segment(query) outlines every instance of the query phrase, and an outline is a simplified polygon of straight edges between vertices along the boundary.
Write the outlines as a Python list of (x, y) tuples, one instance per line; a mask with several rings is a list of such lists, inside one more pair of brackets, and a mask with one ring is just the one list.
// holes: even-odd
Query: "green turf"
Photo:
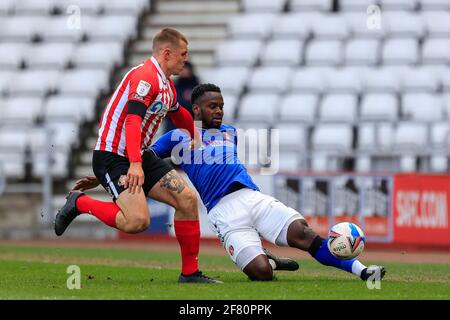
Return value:
[[(178, 253), (170, 253), (109, 249), (95, 249), (27, 247), (16, 246), (0, 246), (0, 299), (303, 299), (450, 299), (450, 265), (426, 264), (385, 263), (388, 273), (379, 290), (369, 290), (364, 282), (347, 273), (320, 265), (311, 259), (299, 261), (302, 268), (296, 272), (278, 272), (276, 282), (250, 282), (234, 265), (227, 256), (217, 256), (201, 255), (200, 260), (203, 270), (209, 275), (224, 281), (224, 285), (214, 285), (178, 284), (176, 280), (179, 274), (180, 259)], [(69, 290), (65, 284), (69, 276), (66, 272), (68, 266), (74, 264), (80, 266), (82, 289), (78, 290)], [(367, 263), (377, 263), (375, 260)]]

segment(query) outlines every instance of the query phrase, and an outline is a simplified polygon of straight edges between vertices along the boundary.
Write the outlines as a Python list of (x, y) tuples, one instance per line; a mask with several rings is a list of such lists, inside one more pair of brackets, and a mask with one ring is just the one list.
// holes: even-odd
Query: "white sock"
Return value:
[(360, 277), (362, 272), (366, 267), (366, 266), (362, 264), (359, 260), (355, 260), (352, 265), (352, 273), (357, 276)]
[(276, 270), (276, 264), (274, 260), (269, 258), (268, 260), (270, 265), (271, 265), (272, 269), (275, 270)]

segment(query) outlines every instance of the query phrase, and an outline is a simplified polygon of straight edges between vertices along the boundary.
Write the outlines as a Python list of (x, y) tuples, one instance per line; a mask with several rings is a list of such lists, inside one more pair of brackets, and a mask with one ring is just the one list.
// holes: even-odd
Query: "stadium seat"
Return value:
[(314, 94), (290, 94), (285, 96), (281, 103), (280, 110), (280, 121), (285, 122), (308, 122), (312, 123), (315, 121), (318, 107), (318, 96)]
[(412, 37), (418, 39), (423, 37), (425, 30), (425, 26), (421, 15), (408, 12), (400, 12), (388, 12), (383, 14), (383, 28), (385, 28), (390, 38), (395, 37)]
[(249, 78), (250, 74), (250, 69), (246, 67), (218, 67), (210, 73), (202, 78), (202, 81), (216, 84), (220, 87), (222, 92), (225, 92), (235, 94), (240, 94), (244, 88)]
[(424, 10), (431, 11), (440, 11), (438, 10), (446, 11), (450, 10), (450, 3), (446, 0), (419, 0), (421, 6), (421, 10), (426, 11)]
[(431, 144), (431, 148), (435, 150), (447, 150), (450, 145), (450, 127), (448, 123), (446, 122), (438, 122), (433, 124), (430, 128), (431, 132), (430, 133)]
[(331, 15), (316, 16), (318, 17), (311, 20), (312, 33), (316, 39), (325, 40), (325, 39), (332, 40), (338, 40), (342, 41), (346, 39), (349, 35), (349, 29), (343, 17), (329, 14)]
[(364, 121), (396, 121), (398, 117), (399, 110), (397, 97), (395, 95), (387, 93), (374, 93), (370, 94), (363, 95), (361, 106), (360, 119)]
[(295, 151), (281, 151), (279, 157), (279, 169), (282, 171), (297, 171), (303, 169), (304, 169), (304, 165), (300, 155), (299, 152)]
[(84, 96), (95, 97), (103, 90), (107, 89), (108, 85), (108, 79), (109, 73), (104, 70), (75, 70), (71, 71), (67, 71), (63, 73), (59, 81), (58, 89), (59, 93), (67, 95), (77, 95)]
[(342, 43), (337, 40), (316, 40), (311, 42), (310, 42), (306, 49), (306, 64), (310, 66), (327, 65), (333, 66), (334, 65), (338, 65), (343, 61), (343, 56)]
[(410, 93), (402, 95), (402, 113), (405, 119), (416, 121), (440, 121), (443, 117), (443, 108), (442, 101), (439, 96), (430, 94), (420, 93)]
[(417, 172), (416, 157), (412, 155), (402, 155), (404, 156), (400, 156), (399, 167), (399, 171), (402, 172)]
[(422, 64), (440, 64), (442, 65), (450, 63), (450, 39), (446, 38), (432, 38), (430, 39), (426, 39), (423, 45), (422, 50)]
[[(24, 178), (25, 174), (25, 157), (22, 151), (17, 152), (11, 151), (4, 152), (0, 148), (0, 172), (2, 171), (7, 179), (20, 179)], [(1, 135), (0, 138), (1, 140)]]
[[(51, 160), (50, 171), (53, 177), (58, 178), (66, 177), (68, 175), (69, 167), (68, 162), (69, 156), (67, 152), (61, 152), (52, 152), (50, 156)], [(34, 177), (41, 178), (45, 175), (45, 163), (46, 155), (45, 151), (41, 151), (32, 153), (33, 164), (33, 168), (32, 173)]]
[(444, 111), (445, 116), (446, 114), (446, 119), (450, 119), (450, 94), (447, 93), (442, 96), (442, 100)]
[(2, 0), (0, 3), (0, 16), (6, 16), (12, 14), (12, 11), (13, 13), (16, 2), (16, 0)]
[(91, 98), (87, 97), (68, 97), (56, 95), (51, 97), (45, 102), (44, 107), (44, 111), (45, 119), (55, 121), (60, 120), (64, 120), (75, 121), (79, 123), (85, 120), (93, 120), (95, 111), (95, 100)]
[(260, 92), (279, 93), (285, 91), (287, 88), (291, 78), (292, 72), (291, 68), (287, 67), (263, 67), (259, 68), (256, 68), (251, 75), (248, 85), (249, 89), (253, 92)]
[(330, 68), (298, 68), (294, 73), (291, 80), (291, 90), (294, 92), (300, 92), (317, 93), (315, 94), (321, 93), (324, 89), (326, 84), (325, 79), (327, 73), (329, 72)]
[(46, 18), (39, 16), (9, 16), (1, 20), (0, 41), (18, 41), (25, 42), (30, 41), (39, 35), (41, 31), (45, 25)]
[(340, 10), (345, 11), (365, 12), (369, 6), (374, 5), (376, 5), (378, 1), (370, 0), (339, 0), (339, 2)]
[(394, 132), (393, 148), (398, 152), (407, 152), (414, 153), (422, 151), (426, 148), (428, 143), (428, 139), (427, 126), (424, 124), (408, 122), (400, 122)]
[(296, 40), (274, 40), (269, 42), (265, 48), (261, 58), (262, 63), (265, 65), (295, 66), (300, 65), (303, 54), (303, 42)]
[(291, 0), (290, 3), (291, 10), (296, 11), (317, 11), (330, 12), (332, 8), (332, 0)]
[(304, 19), (305, 14), (293, 13), (288, 13), (277, 16), (275, 24), (277, 26), (272, 31), (272, 35), (274, 39), (292, 38), (296, 39), (303, 40), (309, 37), (311, 33), (311, 27), (309, 23)]
[(121, 0), (108, 0), (103, 2), (103, 8), (104, 14), (108, 15), (112, 14), (117, 15), (132, 15), (137, 17), (149, 8), (151, 1), (143, 0), (129, 0), (125, 1)]
[(441, 38), (450, 36), (450, 13), (442, 11), (430, 11), (428, 12), (424, 12), (423, 15), (427, 32), (429, 38)]
[(124, 59), (123, 44), (121, 41), (116, 41), (114, 42), (100, 42), (90, 43), (83, 45), (79, 46), (75, 51), (73, 57), (73, 63), (79, 68), (100, 69), (104, 69), (110, 72), (115, 65), (121, 65)]
[(279, 145), (280, 151), (290, 150), (299, 152), (300, 151), (306, 152), (307, 147), (307, 143), (308, 137), (306, 128), (298, 125), (290, 124), (285, 124), (274, 127), (273, 129), (279, 129)]
[(239, 121), (258, 122), (264, 122), (270, 124), (274, 122), (278, 110), (278, 106), (279, 96), (275, 94), (247, 94), (243, 99), (239, 111), (238, 115)]
[(262, 14), (244, 14), (232, 17), (229, 21), (228, 26), (228, 31), (233, 39), (266, 39), (271, 32), (273, 24), (275, 21), (276, 16), (273, 14)]
[(59, 76), (59, 72), (54, 70), (26, 70), (19, 72), (15, 73), (8, 90), (10, 95), (17, 96), (31, 95), (38, 96), (42, 97), (51, 92), (54, 91)]
[(1, 154), (5, 153), (24, 152), (25, 149), (28, 143), (28, 130), (22, 126), (22, 130), (17, 130), (17, 127), (7, 126), (9, 127), (2, 127), (0, 130), (0, 150), (2, 150)]
[(29, 45), (25, 43), (8, 42), (0, 43), (0, 70), (11, 69), (15, 69), (19, 68), (22, 64), (26, 53), (27, 53)]
[(369, 16), (356, 11), (354, 12), (349, 12), (343, 14), (349, 30), (352, 35), (352, 38), (364, 38), (368, 39), (372, 38), (379, 39), (386, 37), (386, 31), (383, 27), (381, 11), (379, 16), (373, 14)]
[(243, 0), (242, 3), (243, 8), (245, 12), (251, 13), (258, 12), (281, 12), (286, 4), (287, 0)]
[(222, 92), (222, 94), (224, 101), (224, 113), (223, 122), (226, 124), (233, 123), (235, 119), (235, 113), (237, 108), (238, 102), (238, 95), (231, 94)]
[(421, 67), (408, 69), (402, 78), (402, 91), (405, 92), (430, 92), (428, 93), (436, 92), (440, 89), (441, 83), (441, 79), (440, 75), (431, 68)]
[(357, 70), (350, 68), (341, 68), (337, 69), (332, 69), (326, 73), (325, 80), (325, 91), (329, 93), (359, 93), (363, 86), (363, 78), (361, 74)]
[(414, 39), (388, 39), (385, 43), (382, 50), (382, 60), (383, 64), (411, 65), (417, 64), (419, 55), (418, 42)]
[(82, 15), (79, 20), (75, 18), (69, 19), (65, 16), (59, 17), (61, 16), (50, 17), (47, 19), (45, 24), (42, 29), (40, 34), (44, 41), (59, 42), (78, 42), (92, 30), (96, 19), (92, 16), (86, 15)]
[(82, 13), (88, 15), (94, 15), (98, 14), (102, 10), (103, 2), (102, 0), (61, 0), (54, 3), (61, 12), (76, 14)]
[[(253, 66), (257, 60), (261, 51), (262, 47), (262, 42), (257, 40), (232, 40), (223, 42), (218, 45), (216, 51), (216, 59), (219, 66), (229, 65), (240, 66)], [(245, 50), (241, 49), (245, 47)]]
[(0, 119), (0, 123), (16, 123), (14, 124), (22, 123), (26, 125), (31, 125), (38, 115), (42, 114), (43, 109), (43, 102), (41, 98), (37, 97), (24, 98), (20, 95), (17, 95), (5, 100), (2, 105), (1, 110), (2, 115)]
[(134, 39), (137, 34), (137, 19), (132, 15), (107, 15), (107, 16), (97, 19), (93, 26), (93, 28), (88, 34), (89, 39), (92, 41), (114, 41), (123, 43), (130, 38)]
[(344, 59), (346, 65), (375, 65), (379, 62), (380, 56), (380, 42), (375, 39), (353, 39), (348, 41), (345, 48)]
[(448, 167), (449, 160), (447, 156), (436, 156), (432, 155), (430, 159), (430, 170), (433, 172), (448, 172)]
[(7, 90), (9, 87), (11, 80), (14, 76), (15, 71), (3, 70), (1, 71), (0, 72), (0, 96), (5, 94), (7, 91)]
[(50, 14), (55, 7), (56, 0), (41, 0), (37, 1), (33, 0), (22, 0), (16, 1), (15, 8), (15, 13), (19, 15), (46, 15)]
[(328, 94), (324, 96), (319, 110), (319, 117), (320, 121), (341, 122), (354, 122), (357, 118), (357, 96), (350, 94)]
[(396, 92), (400, 91), (401, 86), (400, 88), (402, 76), (396, 69), (386, 67), (382, 68), (372, 68), (363, 74), (364, 80), (364, 90), (368, 92)]
[(392, 124), (383, 122), (378, 122), (376, 123), (363, 123), (359, 124), (358, 128), (357, 143), (357, 150), (374, 153), (381, 151), (391, 151), (393, 141), (394, 137), (394, 130)]
[(61, 69), (65, 68), (68, 64), (72, 56), (74, 49), (74, 45), (71, 43), (43, 43), (45, 44), (34, 45), (29, 47), (26, 55), (25, 56), (25, 61), (26, 65), (30, 68), (42, 68), (57, 69)]
[(351, 151), (352, 147), (353, 135), (353, 131), (351, 126), (346, 124), (319, 124), (321, 125), (316, 125), (313, 131), (311, 141), (313, 150), (317, 151), (330, 152), (346, 152)]
[(391, 11), (389, 10), (407, 11), (407, 10), (411, 11), (415, 9), (417, 5), (417, 0), (378, 0), (381, 6), (381, 10)]

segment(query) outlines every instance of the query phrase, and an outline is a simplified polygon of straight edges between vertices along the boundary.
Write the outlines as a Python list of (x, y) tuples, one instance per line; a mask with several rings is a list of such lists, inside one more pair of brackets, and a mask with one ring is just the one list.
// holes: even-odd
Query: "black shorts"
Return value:
[[(128, 172), (130, 165), (129, 159), (112, 152), (94, 150), (92, 163), (94, 174), (108, 193), (112, 196), (113, 200), (116, 201), (119, 196), (125, 189), (121, 180), (121, 176), (126, 176)], [(170, 165), (159, 158), (151, 151), (145, 151), (142, 157), (142, 165), (145, 177), (143, 188), (146, 196), (147, 196), (152, 187), (164, 176), (173, 169)]]

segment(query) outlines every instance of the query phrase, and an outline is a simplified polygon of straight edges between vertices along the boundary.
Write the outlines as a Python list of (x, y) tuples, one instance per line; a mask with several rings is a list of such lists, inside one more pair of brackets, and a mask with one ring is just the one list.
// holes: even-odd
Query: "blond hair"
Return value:
[(161, 30), (154, 36), (153, 41), (152, 47), (154, 52), (159, 50), (162, 49), (162, 46), (167, 44), (175, 47), (179, 47), (180, 41), (184, 41), (187, 45), (188, 44), (188, 40), (187, 39), (182, 33), (175, 29), (171, 28), (164, 28)]

